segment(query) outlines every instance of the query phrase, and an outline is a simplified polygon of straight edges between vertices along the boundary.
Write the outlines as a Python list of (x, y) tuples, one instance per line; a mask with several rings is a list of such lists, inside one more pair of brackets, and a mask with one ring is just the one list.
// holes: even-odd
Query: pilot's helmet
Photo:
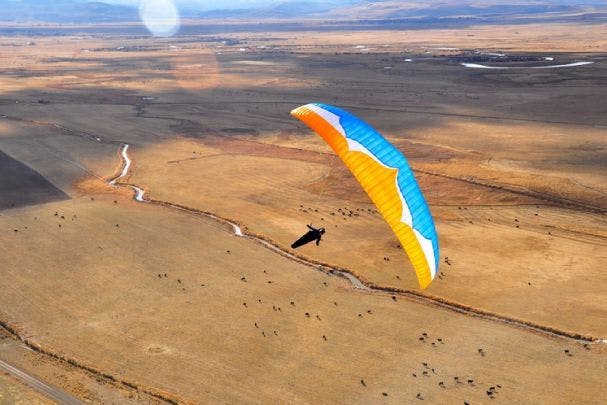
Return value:
[(325, 232), (325, 228), (319, 228), (319, 232), (320, 234), (324, 234)]

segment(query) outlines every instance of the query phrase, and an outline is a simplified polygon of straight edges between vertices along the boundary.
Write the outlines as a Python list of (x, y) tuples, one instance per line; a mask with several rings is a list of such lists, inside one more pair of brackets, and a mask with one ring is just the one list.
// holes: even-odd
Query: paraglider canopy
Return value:
[(313, 103), (296, 108), (290, 113), (305, 123), (326, 141), (354, 175), (399, 239), (415, 270), (421, 288), (426, 288), (438, 272), (439, 254), (438, 238), (430, 211), (405, 157), (377, 131), (350, 113), (326, 104)]

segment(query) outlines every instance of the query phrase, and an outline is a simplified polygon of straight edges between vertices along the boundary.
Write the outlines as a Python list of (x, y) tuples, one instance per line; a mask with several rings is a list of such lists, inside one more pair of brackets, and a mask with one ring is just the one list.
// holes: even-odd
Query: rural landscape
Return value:
[[(178, 26), (150, 26), (137, 2), (58, 1), (42, 13), (43, 0), (3, 1), (0, 16), (0, 403), (408, 403), (465, 404), (494, 403), (604, 403), (607, 393), (607, 5), (600, 1), (384, 1), (238, 2), (221, 11), (184, 1)], [(437, 275), (428, 288), (421, 289), (409, 258), (368, 195), (325, 141), (289, 113), (313, 101), (346, 109), (374, 127), (406, 156), (433, 216), (440, 247)], [(293, 249), (290, 244), (307, 231), (306, 224), (327, 229), (320, 243)]]

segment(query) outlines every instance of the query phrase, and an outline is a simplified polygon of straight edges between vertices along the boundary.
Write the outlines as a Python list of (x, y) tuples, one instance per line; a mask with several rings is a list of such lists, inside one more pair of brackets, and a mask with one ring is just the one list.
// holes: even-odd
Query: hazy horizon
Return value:
[[(487, 0), (483, 1), (473, 0), (419, 1), (398, 1), (403, 6), (416, 8), (469, 6), (479, 8), (498, 5), (536, 4), (549, 5), (568, 5), (572, 6), (589, 5), (607, 5), (606, 1), (600, 0)], [(224, 0), (219, 2), (207, 0), (166, 0), (181, 9), (204, 11), (226, 9), (236, 9), (259, 8), (291, 4), (303, 4), (298, 0)], [(392, 0), (306, 0), (305, 5), (323, 5), (337, 8), (352, 5), (371, 5), (375, 3), (397, 3)], [(102, 3), (114, 5), (137, 7), (147, 0), (70, 0), (79, 3)], [(9, 3), (23, 3), (34, 2), (38, 4), (44, 3), (53, 4), (58, 3), (57, 0), (4, 0)]]
[(140, 20), (141, 9), (154, 10), (154, 18), (163, 19), (167, 13), (183, 18), (257, 20), (266, 18), (295, 20), (305, 18), (333, 20), (394, 20), (407, 21), (419, 28), (436, 24), (489, 23), (503, 24), (504, 18), (524, 22), (526, 18), (540, 16), (545, 19), (578, 18), (604, 19), (607, 2), (600, 0), (430, 0), (425, 1), (413, 0), (309, 0), (305, 2), (290, 0), (227, 0), (216, 2), (205, 0), (0, 0), (0, 21), (28, 22), (84, 23), (130, 22)]

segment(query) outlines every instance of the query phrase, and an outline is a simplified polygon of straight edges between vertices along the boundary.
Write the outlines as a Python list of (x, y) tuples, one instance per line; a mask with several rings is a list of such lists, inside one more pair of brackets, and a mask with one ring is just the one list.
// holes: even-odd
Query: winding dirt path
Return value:
[(303, 257), (295, 254), (282, 247), (276, 242), (264, 236), (243, 231), (241, 226), (236, 221), (221, 217), (213, 213), (200, 210), (169, 202), (147, 198), (143, 189), (135, 185), (119, 181), (127, 176), (132, 165), (132, 161), (128, 154), (129, 144), (123, 144), (120, 152), (123, 162), (123, 169), (119, 175), (108, 182), (112, 185), (130, 188), (135, 191), (134, 199), (140, 202), (158, 205), (177, 210), (213, 219), (230, 227), (235, 236), (249, 239), (276, 253), (296, 262), (312, 268), (318, 271), (347, 279), (355, 289), (369, 293), (389, 295), (394, 299), (398, 296), (407, 298), (423, 304), (430, 305), (455, 312), (520, 328), (529, 331), (549, 336), (569, 339), (584, 344), (607, 344), (607, 339), (595, 337), (574, 332), (561, 330), (550, 326), (546, 326), (473, 307), (440, 297), (427, 294), (414, 290), (385, 287), (358, 278), (352, 271)]
[[(132, 160), (130, 158), (128, 154), (129, 144), (124, 144), (120, 152), (123, 163), (123, 167), (119, 175), (111, 179), (108, 183), (111, 185), (115, 186), (119, 180), (125, 177), (129, 174), (129, 170), (132, 164)], [(134, 199), (140, 202), (145, 202), (144, 197), (144, 190), (136, 186), (124, 183), (121, 183), (120, 186), (125, 186), (130, 188), (135, 191)]]

